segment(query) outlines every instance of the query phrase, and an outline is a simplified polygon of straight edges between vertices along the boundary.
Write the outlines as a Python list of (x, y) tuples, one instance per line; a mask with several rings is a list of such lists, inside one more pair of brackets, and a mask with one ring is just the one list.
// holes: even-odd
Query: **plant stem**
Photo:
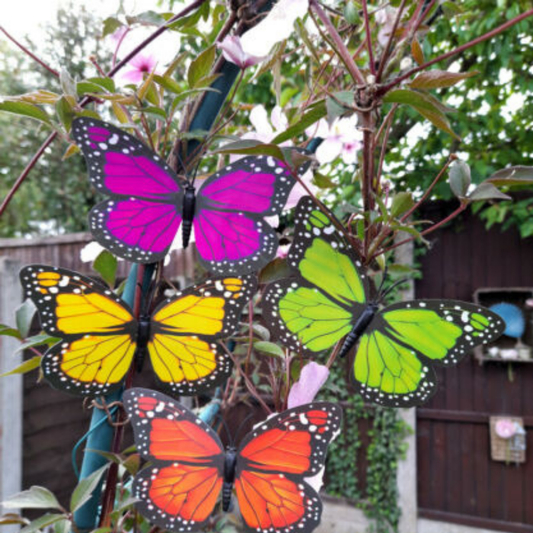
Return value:
[(395, 34), (403, 13), (404, 7), (405, 9), (406, 0), (402, 0), (398, 10), (397, 16), (395, 20), (390, 34), (386, 45), (380, 60), (379, 69), (375, 80), (379, 83), (383, 74), (384, 69), (388, 59), (392, 43), (394, 39)]
[(361, 72), (355, 63), (351, 55), (339, 34), (327, 15), (316, 0), (310, 0), (310, 5), (327, 29), (330, 37), (334, 42), (337, 48), (336, 51), (348, 70), (354, 81), (361, 85), (365, 84), (365, 80)]
[[(362, 180), (361, 187), (363, 203), (363, 209), (365, 213), (370, 213), (374, 207), (374, 200), (373, 195), (375, 186), (374, 181), (374, 118), (371, 110), (359, 112), (359, 117), (361, 121), (361, 128), (363, 132), (363, 151)], [(372, 238), (371, 234), (371, 225), (367, 219), (365, 222), (365, 233), (363, 246), (364, 256), (366, 259), (366, 253), (368, 250), (368, 245)]]
[(23, 171), (17, 179), (0, 206), (0, 217), (1, 217), (11, 200), (26, 178), (50, 144), (55, 140), (58, 135), (58, 132), (52, 132), (31, 159)]
[(458, 158), (455, 154), (451, 154), (443, 167), (418, 202), (415, 203), (400, 219), (401, 222), (404, 222), (415, 210), (419, 208), (422, 204), (429, 196), (431, 192), (436, 185), (444, 174), (452, 162)]
[[(112, 77), (120, 70), (138, 53), (162, 33), (168, 29), (168, 25), (178, 20), (203, 4), (207, 0), (197, 0), (185, 8), (160, 27), (110, 70), (107, 74), (108, 77)], [(14, 195), (20, 187), (30, 172), (48, 147), (58, 136), (58, 132), (52, 132), (34, 155), (13, 186), (8, 193), (0, 206), (0, 218)], [(79, 106), (83, 107), (92, 101), (91, 97), (85, 97), (80, 101)], [(7, 34), (1, 26), (0, 28), (3, 32)]]
[(11, 41), (27, 55), (29, 56), (49, 72), (56, 77), (59, 78), (59, 72), (51, 67), (39, 58), (23, 45), (14, 38), (13, 36), (8, 33), (4, 27), (0, 26), (0, 31), (2, 31), (6, 36)]
[[(469, 204), (465, 202), (460, 204), (460, 206), (444, 219), (425, 230), (420, 233), (421, 236), (424, 236), (438, 229), (455, 218), (465, 210), (466, 210)], [(371, 259), (375, 258), (377, 255), (384, 254), (398, 247), (413, 241), (417, 238), (413, 236), (402, 241), (396, 243), (392, 245), (384, 250), (380, 252), (375, 254)]]
[(414, 68), (393, 80), (389, 83), (384, 85), (378, 89), (378, 95), (382, 96), (405, 80), (417, 73), (437, 63), (461, 53), (481, 43), (494, 37), (527, 18), (533, 16), (533, 9), (531, 9), (506, 22), (493, 30), (465, 44), (460, 46), (449, 52), (443, 54), (423, 64)]
[(365, 29), (365, 36), (367, 45), (367, 49), (369, 58), (369, 63), (370, 69), (373, 75), (376, 76), (376, 72), (375, 68), (374, 57), (372, 46), (372, 37), (370, 29), (370, 24), (367, 5), (367, 0), (362, 0), (363, 17), (364, 21)]

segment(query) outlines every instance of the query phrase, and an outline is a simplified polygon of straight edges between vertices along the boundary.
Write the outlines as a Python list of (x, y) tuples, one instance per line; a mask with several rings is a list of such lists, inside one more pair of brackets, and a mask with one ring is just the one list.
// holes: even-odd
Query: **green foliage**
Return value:
[[(68, 80), (72, 78), (83, 78), (89, 56), (93, 55), (101, 62), (105, 56), (100, 52), (101, 42), (97, 38), (100, 28), (100, 21), (90, 12), (79, 6), (75, 8), (68, 4), (58, 11), (57, 23), (49, 27), (44, 42), (32, 47), (45, 57), (53, 67), (63, 72), (61, 83), (44, 69), (35, 67), (35, 63), (5, 41), (0, 41), (0, 95), (33, 94), (26, 102), (3, 101), (1, 107), (25, 106), (25, 115), (31, 115), (44, 123), (50, 120), (51, 114), (43, 109), (42, 104), (55, 104), (59, 99), (58, 93), (50, 91), (37, 91), (38, 87), (44, 86), (59, 92), (68, 87)], [(55, 234), (63, 232), (87, 231), (86, 213), (95, 201), (93, 192), (87, 180), (85, 167), (81, 158), (62, 159), (65, 146), (56, 141), (46, 152), (46, 157), (42, 158), (14, 197), (8, 210), (4, 213), (0, 227), (0, 237), (21, 236), (31, 234)], [(32, 156), (51, 131), (37, 121), (17, 117), (11, 114), (0, 113), (0, 176), (0, 198), (5, 196)], [(65, 120), (69, 120), (68, 102), (63, 99), (58, 106)]]
[[(344, 418), (344, 429), (338, 437), (329, 447), (326, 465), (326, 490), (329, 494), (354, 500), (370, 520), (369, 533), (390, 533), (398, 531), (398, 523), (401, 511), (398, 505), (398, 494), (396, 473), (398, 461), (404, 456), (406, 449), (405, 439), (412, 431), (399, 415), (398, 410), (382, 407), (369, 407), (365, 405), (360, 395), (352, 393), (346, 382), (346, 367), (338, 363), (331, 371), (326, 387), (322, 390), (317, 399), (342, 403)], [(365, 454), (368, 465), (366, 476), (366, 492), (362, 494), (358, 479), (357, 459), (361, 454)], [(371, 428), (368, 434), (371, 443), (366, 449), (362, 447), (359, 425), (360, 420), (371, 420)]]
[(399, 417), (398, 410), (380, 407), (374, 409), (373, 426), (369, 433), (371, 441), (367, 451), (367, 458), (369, 466), (367, 472), (367, 495), (364, 509), (367, 517), (374, 520), (368, 533), (382, 533), (397, 532), (401, 511), (398, 505), (398, 487), (396, 474), (399, 460), (404, 457), (407, 445), (404, 440), (413, 430)]

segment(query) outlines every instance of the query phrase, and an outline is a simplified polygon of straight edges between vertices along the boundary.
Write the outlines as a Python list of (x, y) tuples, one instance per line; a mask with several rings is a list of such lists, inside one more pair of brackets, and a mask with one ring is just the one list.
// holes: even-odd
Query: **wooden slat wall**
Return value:
[[(418, 487), (420, 515), (428, 518), (511, 532), (533, 532), (533, 364), (513, 365), (513, 382), (509, 378), (507, 364), (491, 363), (480, 366), (471, 355), (458, 366), (438, 372), (440, 384), (438, 392), (424, 408), (418, 410), (417, 431), (418, 461)], [(514, 229), (503, 233), (497, 228), (487, 231), (479, 220), (466, 215), (459, 222), (434, 234), (434, 247), (421, 258), (423, 277), (416, 285), (416, 297), (421, 298), (456, 298), (471, 302), (475, 290), (484, 287), (533, 287), (533, 239), (521, 239)], [(527, 463), (520, 465), (508, 465), (491, 460), (488, 416), (502, 414), (524, 416), (527, 427)], [(443, 214), (436, 211), (427, 213), (428, 218), (439, 218)]]
[[(59, 497), (62, 504), (68, 507), (68, 498), (77, 482), (72, 468), (70, 454), (75, 444), (89, 428), (90, 412), (83, 408), (80, 399), (54, 390), (46, 383), (36, 383), (36, 373), (32, 372), (24, 377), (24, 387), (23, 406), (24, 411), (23, 442), (23, 487), (27, 488), (33, 485), (45, 486), (54, 492)], [(90, 264), (81, 262), (80, 251), (92, 238), (88, 232), (57, 237), (31, 240), (19, 239), (0, 239), (0, 256), (7, 256), (18, 260), (25, 264), (40, 263), (69, 268), (85, 274), (93, 275)], [(165, 276), (182, 286), (194, 277), (195, 251), (191, 248), (186, 251), (172, 252), (170, 264), (165, 268)], [(148, 367), (146, 372), (136, 378), (136, 385), (155, 388), (156, 384)], [(119, 263), (118, 276), (124, 278), (130, 265), (124, 261)], [(40, 331), (36, 320), (34, 332)], [(82, 459), (79, 452), (78, 461)]]

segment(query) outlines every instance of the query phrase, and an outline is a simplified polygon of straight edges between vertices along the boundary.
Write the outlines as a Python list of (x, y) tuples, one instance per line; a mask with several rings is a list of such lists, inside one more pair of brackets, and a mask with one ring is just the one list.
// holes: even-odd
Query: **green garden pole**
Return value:
[[(235, 81), (240, 71), (239, 67), (229, 62), (224, 62), (219, 71), (220, 75), (211, 86), (218, 92), (210, 91), (206, 93), (190, 125), (190, 130), (199, 129), (209, 130), (213, 124)], [(102, 419), (107, 417), (106, 413), (99, 409), (94, 409), (92, 415), (89, 434), (86, 446), (88, 450), (110, 451), (114, 432), (114, 428)], [(79, 533), (90, 531), (97, 527), (99, 516), (99, 505), (103, 480), (93, 492), (90, 500), (79, 509), (74, 515), (74, 521)], [(103, 466), (107, 461), (101, 454), (90, 452), (85, 452), (80, 473), (80, 479), (84, 479)], [(133, 305), (137, 277), (138, 265), (133, 264), (126, 283), (123, 300), (131, 306)], [(153, 265), (147, 265), (143, 285), (143, 293), (146, 289), (145, 285), (149, 285), (153, 271)], [(106, 404), (115, 401), (121, 401), (123, 392), (122, 390), (105, 397)], [(218, 402), (214, 402), (213, 408), (205, 411), (204, 417), (214, 417), (218, 409)], [(189, 143), (188, 151), (192, 151), (198, 144)]]

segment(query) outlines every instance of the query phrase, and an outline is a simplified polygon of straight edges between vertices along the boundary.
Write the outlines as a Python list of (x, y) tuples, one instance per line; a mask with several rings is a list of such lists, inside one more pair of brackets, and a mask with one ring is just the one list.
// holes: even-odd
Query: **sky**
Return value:
[[(59, 5), (67, 5), (69, 1), (63, 0), (19, 0), (10, 2), (8, 8), (4, 5), (0, 12), (0, 25), (15, 37), (20, 38), (29, 33), (39, 32), (39, 27), (51, 22), (55, 19), (55, 14)], [(96, 12), (104, 18), (115, 15), (119, 2), (115, 0), (73, 0), (74, 6), (90, 5), (92, 10)], [(158, 10), (156, 6), (156, 0), (122, 0), (126, 13), (133, 14), (149, 10)], [(7, 4), (8, 0), (1, 1)]]

